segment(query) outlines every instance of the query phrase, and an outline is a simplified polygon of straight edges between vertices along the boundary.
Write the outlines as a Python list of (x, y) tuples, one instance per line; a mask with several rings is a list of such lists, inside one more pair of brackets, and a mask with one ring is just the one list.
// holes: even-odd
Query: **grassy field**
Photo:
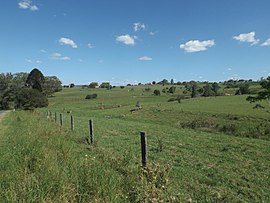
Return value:
[[(154, 202), (161, 199), (178, 202), (270, 202), (270, 169), (269, 114), (267, 109), (252, 109), (253, 105), (245, 101), (246, 96), (228, 96), (205, 98), (188, 99), (177, 102), (166, 102), (175, 95), (164, 94), (157, 96), (151, 95), (154, 89), (163, 90), (164, 86), (151, 87), (151, 92), (145, 91), (145, 86), (127, 87), (123, 89), (115, 88), (111, 90), (81, 88), (65, 89), (50, 100), (50, 107), (38, 111), (43, 112), (50, 111), (64, 114), (64, 126), (61, 130), (58, 124), (50, 121), (36, 113), (13, 112), (1, 122), (1, 145), (0, 152), (5, 155), (0, 157), (1, 167), (0, 183), (1, 199), (11, 202), (23, 200), (29, 202), (134, 202), (150, 200)], [(139, 131), (147, 131), (149, 154), (149, 171), (142, 174), (140, 167), (140, 142)], [(95, 144), (89, 147), (85, 138), (88, 137), (88, 121), (91, 117), (94, 122)], [(70, 114), (75, 118), (75, 132), (70, 132)], [(89, 100), (84, 99), (86, 95), (94, 93), (98, 95), (97, 99)], [(142, 109), (131, 113), (137, 102), (141, 103)], [(176, 95), (183, 92), (178, 86)]]

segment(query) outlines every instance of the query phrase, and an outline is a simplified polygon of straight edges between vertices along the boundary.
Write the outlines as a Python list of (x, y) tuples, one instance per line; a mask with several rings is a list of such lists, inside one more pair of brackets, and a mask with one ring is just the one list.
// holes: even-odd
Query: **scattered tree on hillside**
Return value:
[(109, 82), (103, 82), (100, 86), (100, 88), (105, 88), (110, 89), (111, 86)]
[(218, 96), (218, 91), (220, 88), (220, 87), (217, 82), (213, 82), (215, 83), (212, 83), (212, 91), (214, 92), (215, 96)]
[(172, 79), (171, 78), (170, 84), (173, 85), (174, 84), (174, 80)]
[(202, 96), (207, 97), (216, 95), (215, 94), (215, 93), (212, 89), (212, 88), (208, 83), (207, 85), (203, 87), (203, 91)]
[(70, 88), (74, 88), (75, 86), (74, 82), (73, 84), (72, 82), (69, 86)]
[(270, 107), (270, 76), (265, 79), (262, 79), (260, 83), (260, 84), (263, 89), (263, 90), (259, 92), (256, 96), (249, 96), (247, 97), (247, 101), (249, 101), (251, 103), (263, 100), (267, 100)]
[(168, 91), (168, 93), (174, 94), (176, 90), (176, 87), (175, 86), (171, 86)]
[(153, 93), (157, 96), (160, 96), (161, 95), (160, 90), (155, 89)]
[(99, 82), (92, 82), (89, 84), (89, 88), (95, 88), (99, 86), (98, 83)]
[(236, 91), (235, 95), (238, 95), (249, 94), (249, 84), (247, 83), (243, 83), (239, 85), (239, 89)]

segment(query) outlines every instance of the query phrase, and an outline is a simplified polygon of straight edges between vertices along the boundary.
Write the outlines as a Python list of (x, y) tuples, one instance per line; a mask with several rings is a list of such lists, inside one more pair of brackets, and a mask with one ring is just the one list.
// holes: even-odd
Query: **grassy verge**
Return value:
[[(0, 141), (0, 199), (4, 202), (137, 202), (167, 200), (178, 202), (194, 201), (205, 202), (268, 202), (270, 198), (270, 163), (269, 159), (270, 149), (270, 143), (264, 140), (245, 138), (231, 137), (213, 133), (197, 132), (187, 129), (179, 129), (164, 125), (158, 127), (152, 123), (144, 123), (144, 128), (148, 129), (149, 159), (160, 164), (151, 164), (147, 170), (142, 173), (140, 166), (139, 142), (137, 133), (142, 124), (127, 120), (120, 123), (115, 119), (99, 118), (96, 126), (97, 134), (95, 146), (88, 147), (85, 143), (85, 129), (72, 132), (64, 127), (61, 131), (59, 126), (34, 113), (24, 112), (13, 112), (1, 122)], [(170, 170), (166, 169), (169, 163)]]

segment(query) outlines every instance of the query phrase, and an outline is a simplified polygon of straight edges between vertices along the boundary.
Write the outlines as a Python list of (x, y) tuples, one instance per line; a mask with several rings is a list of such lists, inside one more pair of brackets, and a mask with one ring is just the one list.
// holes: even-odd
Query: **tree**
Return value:
[(168, 93), (174, 94), (176, 90), (176, 87), (172, 86), (171, 86), (168, 91)]
[(161, 95), (160, 90), (155, 89), (153, 93), (157, 96), (160, 96)]
[(69, 86), (70, 88), (74, 88), (75, 86), (74, 82), (73, 84), (72, 82)]
[(170, 84), (173, 85), (174, 84), (174, 80), (172, 79), (171, 78)]
[(30, 88), (36, 89), (40, 92), (42, 92), (44, 81), (45, 83), (45, 79), (43, 75), (40, 70), (39, 70), (36, 68), (32, 70), (28, 76), (26, 82), (26, 86), (28, 87), (32, 87)]
[(98, 83), (99, 82), (92, 82), (89, 84), (89, 88), (95, 88), (99, 86)]
[(58, 92), (62, 90), (62, 82), (55, 76), (47, 76), (46, 78), (45, 76), (45, 81), (43, 85), (43, 92), (44, 92), (46, 96), (51, 96), (54, 94), (52, 93)]
[(152, 81), (152, 84), (155, 85), (156, 83), (156, 81)]
[(219, 87), (218, 83), (214, 82), (213, 84), (212, 82), (212, 90), (214, 93), (216, 97), (218, 94), (218, 90), (220, 89), (220, 85)]
[(105, 88), (110, 89), (110, 83), (108, 82), (103, 82), (100, 86), (100, 88)]
[(203, 87), (203, 91), (202, 96), (206, 97), (213, 96), (215, 95), (214, 91), (213, 91), (211, 86), (208, 84), (207, 85)]
[(263, 100), (267, 100), (270, 107), (270, 76), (265, 79), (261, 80), (260, 84), (263, 89), (263, 90), (259, 92), (256, 96), (250, 96), (246, 98), (248, 99), (245, 99), (251, 103)]
[(239, 85), (239, 89), (237, 90), (235, 94), (237, 95), (248, 94), (249, 94), (249, 84), (247, 83), (243, 83)]
[(27, 88), (22, 88), (18, 93), (16, 96), (15, 101), (16, 108), (21, 108), (25, 110), (31, 110), (35, 108), (39, 108), (48, 106), (48, 100), (45, 95), (38, 90), (37, 89)]
[(197, 89), (197, 84), (192, 84), (191, 89), (191, 98), (193, 98), (197, 97), (198, 92)]

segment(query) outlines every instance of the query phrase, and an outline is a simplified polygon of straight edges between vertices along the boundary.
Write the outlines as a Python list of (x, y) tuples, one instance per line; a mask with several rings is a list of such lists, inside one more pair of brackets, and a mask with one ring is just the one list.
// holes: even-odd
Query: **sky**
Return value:
[(0, 10), (0, 73), (30, 72), (34, 68), (38, 68), (45, 76), (57, 76), (63, 83), (88, 84), (93, 81), (101, 83), (107, 81), (114, 85), (145, 83), (165, 79), (179, 81), (222, 81), (230, 79), (251, 79), (256, 80), (270, 75), (270, 0), (264, 0), (202, 0), (84, 0), (2, 0)]

